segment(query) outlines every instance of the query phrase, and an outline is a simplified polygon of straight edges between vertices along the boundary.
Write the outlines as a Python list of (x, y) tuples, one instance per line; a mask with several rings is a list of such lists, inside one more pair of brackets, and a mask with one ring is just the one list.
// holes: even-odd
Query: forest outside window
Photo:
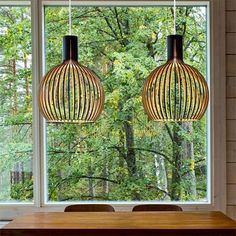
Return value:
[[(15, 204), (25, 210), (25, 204), (35, 207), (66, 204), (70, 202), (88, 201), (120, 203), (129, 203), (151, 201), (205, 204), (211, 204), (211, 172), (212, 168), (210, 158), (210, 108), (201, 121), (189, 123), (157, 123), (149, 121), (143, 110), (141, 99), (143, 83), (149, 73), (157, 66), (166, 62), (166, 35), (173, 33), (173, 12), (170, 5), (157, 5), (147, 6), (145, 0), (138, 5), (102, 6), (79, 6), (77, 1), (73, 1), (72, 14), (72, 32), (79, 37), (79, 61), (95, 71), (99, 76), (104, 87), (106, 96), (104, 112), (96, 123), (84, 125), (61, 124), (57, 125), (40, 122), (42, 118), (38, 111), (37, 100), (37, 91), (39, 83), (37, 77), (42, 69), (36, 62), (42, 57), (31, 52), (40, 52), (40, 47), (44, 47), (43, 59), (45, 67), (45, 72), (61, 62), (62, 46), (62, 37), (68, 33), (68, 5), (61, 6), (60, 1), (47, 1), (42, 3), (43, 13), (34, 1), (9, 1), (12, 5), (6, 6), (4, 1), (0, 1), (0, 172), (0, 205)], [(184, 35), (184, 61), (198, 69), (209, 82), (209, 30), (208, 5), (191, 3), (177, 7), (177, 33)], [(38, 45), (31, 37), (41, 42), (40, 29), (31, 28), (41, 23), (44, 25), (43, 43)], [(17, 210), (10, 207), (0, 213), (0, 217), (13, 216)]]
[(33, 182), (32, 159), (32, 145), (33, 141), (32, 134), (32, 74), (31, 67), (32, 63), (31, 42), (31, 11), (30, 6), (4, 6), (0, 5), (0, 104), (0, 192), (0, 202), (33, 202)]
[[(203, 119), (197, 122), (183, 123), (156, 123), (148, 121), (143, 109), (141, 101), (142, 88), (145, 78), (157, 66), (166, 61), (166, 37), (173, 32), (173, 12), (171, 7), (167, 6), (105, 7), (98, 6), (92, 7), (74, 6), (72, 10), (72, 32), (79, 37), (79, 61), (93, 70), (98, 74), (105, 89), (106, 98), (104, 111), (101, 117), (96, 123), (87, 125), (63, 125), (47, 124), (46, 133), (46, 169), (45, 176), (47, 185), (46, 202), (51, 203), (74, 201), (110, 201), (114, 202), (159, 201), (169, 201), (210, 203), (210, 183), (209, 151), (210, 141), (208, 133), (209, 115), (205, 115)], [(206, 6), (197, 6), (192, 5), (177, 7), (177, 22), (176, 31), (184, 36), (184, 56), (185, 62), (194, 66), (208, 79), (208, 68), (207, 62), (208, 48), (208, 19)], [(68, 8), (63, 6), (49, 6), (44, 7), (45, 59), (46, 70), (61, 62), (62, 37), (68, 33)]]

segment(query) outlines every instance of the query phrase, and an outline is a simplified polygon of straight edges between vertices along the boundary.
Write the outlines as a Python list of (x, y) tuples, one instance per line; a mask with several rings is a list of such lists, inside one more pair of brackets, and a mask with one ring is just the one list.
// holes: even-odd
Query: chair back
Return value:
[(181, 207), (176, 205), (164, 204), (147, 204), (143, 205), (137, 205), (133, 207), (132, 211), (183, 211)]
[(113, 207), (111, 205), (105, 204), (78, 204), (74, 205), (71, 205), (67, 206), (64, 210), (64, 212), (113, 212), (115, 211)]

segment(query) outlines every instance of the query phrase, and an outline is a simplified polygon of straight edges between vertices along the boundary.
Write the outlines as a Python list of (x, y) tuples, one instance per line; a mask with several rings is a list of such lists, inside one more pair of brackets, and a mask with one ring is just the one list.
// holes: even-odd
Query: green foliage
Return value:
[[(0, 54), (1, 58), (0, 63), (0, 131), (0, 186), (1, 192), (0, 197), (0, 201), (32, 201), (33, 197), (33, 181), (31, 177), (32, 173), (32, 93), (31, 51), (31, 20), (29, 7), (6, 7), (0, 6)], [(30, 175), (23, 177), (25, 173), (31, 173)]]
[[(206, 176), (207, 154), (206, 117), (198, 122), (188, 124), (172, 123), (157, 123), (149, 122), (142, 106), (142, 87), (145, 79), (152, 70), (166, 61), (166, 35), (173, 33), (173, 15), (171, 7), (73, 7), (72, 14), (73, 23), (72, 32), (79, 37), (79, 61), (93, 70), (100, 76), (105, 92), (105, 108), (99, 120), (95, 124), (79, 125), (61, 125), (47, 124), (47, 157), (48, 201), (76, 201), (80, 200), (117, 201), (154, 201), (158, 200), (205, 201), (207, 196), (207, 185)], [(32, 86), (31, 63), (31, 24), (29, 7), (0, 7), (0, 55), (4, 56), (0, 64), (0, 133), (0, 162), (1, 178), (5, 180), (1, 187), (0, 201), (13, 200), (28, 201), (33, 199), (33, 180), (30, 174), (22, 179), (17, 173), (30, 173), (32, 169)], [(176, 32), (184, 35), (184, 60), (197, 68), (206, 75), (206, 10), (202, 7), (178, 7)], [(45, 7), (45, 27), (46, 71), (61, 62), (62, 38), (68, 31), (68, 12), (66, 7)]]
[[(148, 122), (142, 107), (142, 88), (144, 80), (155, 67), (166, 61), (166, 36), (172, 32), (173, 18), (171, 9), (167, 7), (76, 7), (72, 9), (73, 19), (73, 34), (79, 35), (79, 62), (93, 69), (101, 78), (106, 93), (105, 108), (100, 120), (92, 125), (79, 126), (73, 125), (48, 125), (47, 131), (48, 137), (48, 162), (49, 200), (54, 201), (79, 200), (110, 200), (114, 201), (147, 200), (177, 200), (190, 201), (206, 199), (206, 173), (200, 172), (206, 165), (206, 118), (187, 127), (175, 123), (165, 124)], [(184, 34), (185, 40), (185, 61), (196, 66), (204, 73), (206, 69), (206, 61), (205, 54), (206, 50), (205, 9), (198, 7), (182, 7), (178, 9), (177, 33)], [(63, 7), (47, 7), (45, 12), (46, 20), (46, 54), (47, 68), (51, 68), (60, 61), (61, 53), (61, 40), (67, 29), (66, 21), (67, 13)], [(186, 154), (193, 147), (193, 155)]]
[(12, 186), (11, 191), (11, 198), (16, 200), (19, 201), (28, 201), (29, 199), (33, 199), (33, 183), (32, 179), (30, 180), (26, 180), (28, 181), (18, 183)]

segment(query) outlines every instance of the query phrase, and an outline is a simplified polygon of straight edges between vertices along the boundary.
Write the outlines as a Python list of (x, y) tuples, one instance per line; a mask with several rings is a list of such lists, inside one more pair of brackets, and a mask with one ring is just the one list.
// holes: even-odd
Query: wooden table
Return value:
[(57, 212), (53, 213), (35, 213), (30, 215), (18, 217), (7, 225), (0, 231), (2, 236), (19, 235), (30, 236), (28, 235), (41, 236), (47, 236), (51, 235), (58, 236), (93, 236), (133, 236), (160, 236), (158, 235), (170, 236), (174, 235), (189, 236), (236, 236), (236, 222), (226, 216), (220, 212), (110, 212), (103, 213), (86, 212), (81, 213), (75, 212)]

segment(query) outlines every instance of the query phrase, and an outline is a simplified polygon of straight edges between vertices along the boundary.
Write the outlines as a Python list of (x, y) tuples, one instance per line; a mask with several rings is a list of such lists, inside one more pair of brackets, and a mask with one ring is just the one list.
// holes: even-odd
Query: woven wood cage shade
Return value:
[[(48, 122), (63, 123), (84, 123), (96, 121), (103, 109), (104, 99), (104, 92), (99, 79), (94, 72), (77, 62), (77, 52), (71, 51), (63, 53), (65, 59), (63, 63), (55, 67), (48, 72), (42, 80), (39, 89), (39, 103), (41, 112)], [(70, 42), (68, 47), (71, 47), (72, 43)], [(65, 36), (68, 37), (76, 37), (74, 36)], [(74, 44), (77, 44), (77, 40)]]
[(209, 97), (208, 87), (204, 78), (198, 70), (191, 66), (184, 63), (182, 59), (182, 37), (178, 35), (173, 35), (169, 38), (168, 45), (168, 59), (167, 63), (155, 69), (148, 77), (145, 82), (143, 92), (143, 103), (144, 109), (151, 120), (158, 121), (193, 121), (201, 119), (207, 108)]

